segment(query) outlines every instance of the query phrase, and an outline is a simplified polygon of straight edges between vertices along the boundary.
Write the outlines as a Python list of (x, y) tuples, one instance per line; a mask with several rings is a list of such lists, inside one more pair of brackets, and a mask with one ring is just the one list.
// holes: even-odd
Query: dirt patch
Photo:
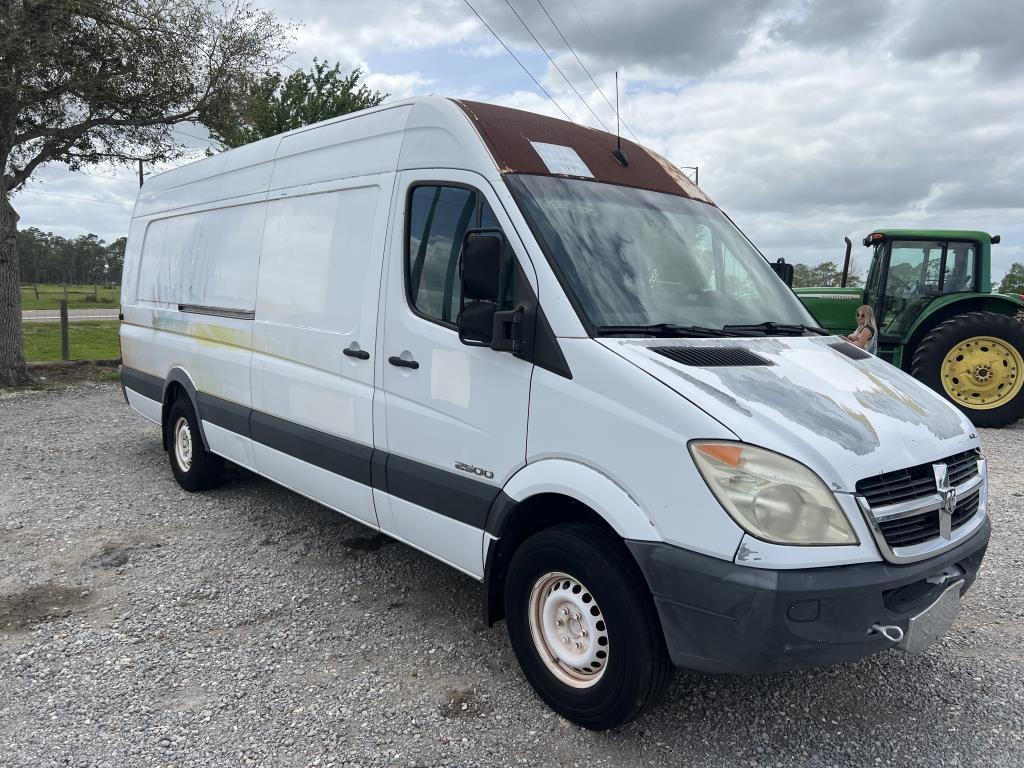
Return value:
[(107, 542), (100, 550), (89, 557), (82, 564), (82, 568), (91, 568), (112, 569), (126, 565), (130, 560), (135, 548), (125, 544), (114, 542)]
[(13, 388), (0, 388), (0, 393), (10, 393), (30, 391), (59, 391), (73, 385), (85, 382), (115, 382), (119, 380), (118, 368), (116, 364), (97, 364), (86, 361), (73, 361), (69, 363), (35, 364), (30, 365), (29, 372), (32, 379), (28, 384)]
[(442, 716), (449, 719), (455, 718), (476, 717), (491, 712), (493, 707), (479, 695), (475, 688), (455, 687), (446, 692), (444, 699), (439, 707), (439, 711)]
[(32, 625), (64, 618), (87, 607), (94, 599), (94, 593), (84, 586), (47, 584), (30, 586), (18, 592), (0, 595), (0, 631), (21, 631), (29, 629)]

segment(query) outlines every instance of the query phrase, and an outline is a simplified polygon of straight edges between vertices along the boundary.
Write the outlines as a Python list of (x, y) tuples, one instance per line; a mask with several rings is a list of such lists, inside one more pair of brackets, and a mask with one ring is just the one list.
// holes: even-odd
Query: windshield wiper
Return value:
[(724, 331), (731, 332), (759, 333), (765, 335), (784, 335), (801, 336), (807, 333), (828, 336), (832, 333), (822, 327), (808, 325), (779, 323), (770, 321), (757, 324), (734, 324), (722, 326)]
[(671, 323), (659, 323), (647, 325), (611, 325), (597, 326), (594, 330), (594, 336), (642, 335), (660, 337), (704, 338), (711, 337), (729, 337), (746, 334), (739, 332), (733, 332), (727, 329), (717, 329), (694, 325), (684, 326)]

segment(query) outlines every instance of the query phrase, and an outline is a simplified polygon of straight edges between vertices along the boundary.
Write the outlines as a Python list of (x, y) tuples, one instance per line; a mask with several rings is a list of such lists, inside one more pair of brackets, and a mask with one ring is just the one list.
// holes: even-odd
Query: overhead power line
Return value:
[(507, 5), (531, 37), (544, 53), (547, 58), (569, 86), (575, 94), (595, 118), (602, 127), (607, 132), (609, 129), (595, 112), (558, 65), (550, 54), (512, 5), (510, 0), (505, 0)]
[[(606, 103), (613, 112), (617, 114), (617, 111), (575, 51), (555, 21), (546, 8), (541, 0), (536, 0), (552, 25), (589, 79), (598, 91)], [(635, 134), (626, 122), (622, 120), (623, 125), (638, 144), (639, 142)]]
[(212, 144), (213, 140), (209, 137), (201, 137), (187, 132), (176, 126), (172, 129), (181, 134), (200, 141), (204, 141)]
[[(592, 29), (584, 16), (576, 4), (575, 0), (569, 0), (572, 5), (598, 50), (606, 61), (610, 58), (602, 45), (598, 41)], [(638, 107), (634, 107), (636, 112), (646, 125), (648, 130), (653, 134), (654, 132), (649, 122), (646, 117)]]
[(525, 66), (496, 32), (487, 23), (483, 18), (470, 3), (469, 0), (463, 0), (470, 9), (505, 49), (509, 54), (544, 94), (569, 121), (573, 122), (571, 117), (568, 114), (554, 98), (541, 84)]
[(127, 207), (132, 207), (132, 203), (127, 203), (105, 200), (89, 197), (64, 194), (37, 190), (27, 190), (22, 190), (29, 194), (42, 195), (93, 202), (97, 203)]
[(83, 175), (90, 178), (102, 178), (124, 182), (133, 182), (134, 180), (132, 177), (116, 176), (108, 174), (100, 173), (93, 171), (89, 171), (87, 172), (83, 172)]

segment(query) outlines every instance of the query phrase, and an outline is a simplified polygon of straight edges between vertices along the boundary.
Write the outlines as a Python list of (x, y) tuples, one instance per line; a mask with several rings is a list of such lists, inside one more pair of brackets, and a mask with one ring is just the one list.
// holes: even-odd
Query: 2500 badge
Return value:
[(489, 479), (493, 479), (494, 475), (493, 471), (481, 468), (462, 462), (456, 462), (455, 466), (457, 470), (460, 470), (471, 474)]

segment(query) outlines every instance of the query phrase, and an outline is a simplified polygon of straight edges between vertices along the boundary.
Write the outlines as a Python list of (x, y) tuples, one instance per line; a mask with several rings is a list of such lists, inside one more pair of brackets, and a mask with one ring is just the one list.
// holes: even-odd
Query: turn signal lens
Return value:
[(716, 459), (731, 467), (738, 467), (742, 454), (742, 447), (734, 444), (725, 444), (708, 443), (704, 444), (696, 444), (695, 449), (705, 455), (713, 459)]
[(835, 497), (816, 474), (795, 460), (758, 447), (732, 442), (697, 441), (690, 444), (690, 450), (698, 469), (714, 495), (738, 525), (754, 537), (774, 543), (790, 545), (855, 545), (859, 542)]

